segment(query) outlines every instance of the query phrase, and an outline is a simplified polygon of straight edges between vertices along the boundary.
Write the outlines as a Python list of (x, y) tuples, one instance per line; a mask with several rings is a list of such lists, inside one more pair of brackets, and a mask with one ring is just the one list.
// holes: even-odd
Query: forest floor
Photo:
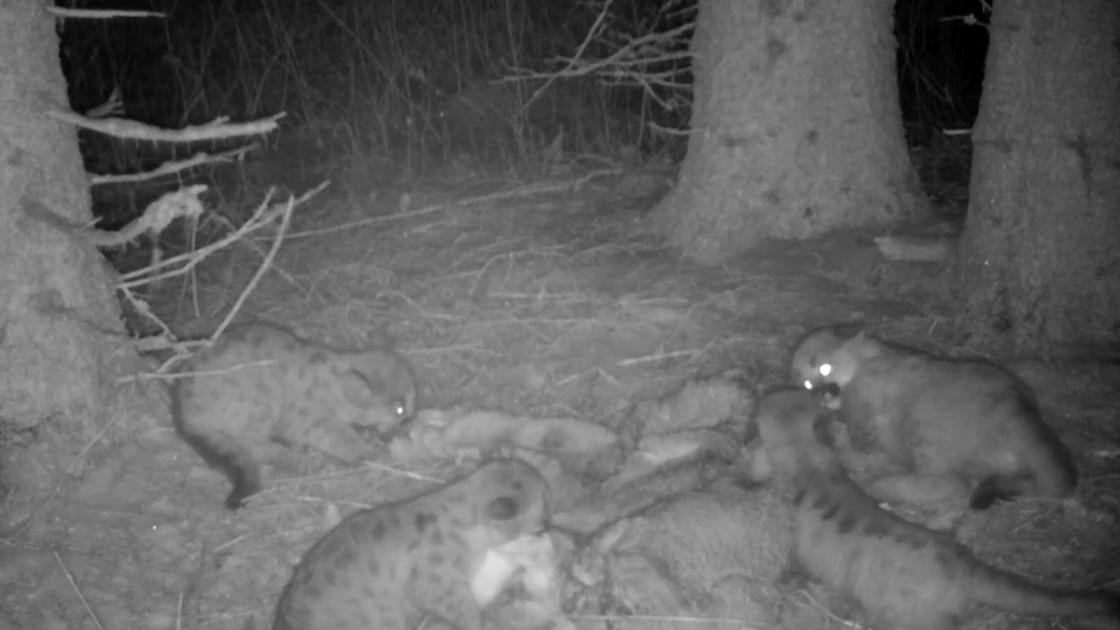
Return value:
[[(699, 267), (681, 260), (643, 229), (645, 213), (671, 182), (671, 172), (650, 169), (587, 179), (562, 174), (527, 182), (452, 176), (404, 189), (337, 185), (294, 212), (291, 228), (270, 268), (237, 316), (278, 321), (310, 338), (341, 346), (359, 345), (388, 332), (419, 374), (422, 407), (443, 409), (456, 405), (538, 418), (576, 417), (613, 427), (635, 402), (671, 392), (686, 381), (737, 367), (760, 392), (788, 379), (788, 357), (795, 340), (810, 327), (861, 320), (878, 336), (938, 352), (960, 354), (957, 316), (938, 265), (885, 261), (870, 240), (872, 233), (843, 233), (804, 243), (774, 242), (721, 267)], [(342, 513), (413, 494), (432, 485), (420, 476), (445, 477), (452, 464), (384, 461), (349, 469), (309, 458), (305, 475), (272, 479), (265, 492), (236, 514), (222, 507), (229, 484), (176, 437), (166, 417), (115, 442), (82, 477), (66, 485), (0, 547), (0, 628), (147, 630), (268, 628), (277, 598), (297, 559)], [(1019, 362), (1010, 365), (1037, 389), (1046, 415), (1076, 454), (1083, 478), (1076, 499), (1064, 502), (1016, 501), (975, 517), (961, 536), (980, 557), (1050, 583), (1117, 587), (1120, 510), (1120, 367)], [(152, 297), (153, 307), (184, 338), (207, 335), (230, 308), (260, 263), (269, 241), (262, 238), (254, 248), (243, 244), (213, 256), (188, 282), (169, 281)], [(566, 611), (579, 628), (778, 628), (767, 619), (719, 616), (699, 605), (674, 613), (646, 610), (630, 621), (616, 611), (598, 610), (584, 597), (581, 608)], [(968, 628), (1052, 627), (984, 609), (968, 620)], [(820, 615), (814, 627), (850, 627), (835, 611)], [(289, 172), (276, 168), (270, 175), (300, 193)], [(813, 598), (793, 597), (793, 606), (812, 606)]]

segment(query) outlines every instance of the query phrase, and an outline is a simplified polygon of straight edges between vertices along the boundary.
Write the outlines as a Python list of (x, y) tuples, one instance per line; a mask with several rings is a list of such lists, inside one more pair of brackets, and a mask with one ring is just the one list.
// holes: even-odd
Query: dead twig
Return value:
[(51, 13), (60, 18), (83, 19), (98, 19), (100, 20), (122, 18), (162, 18), (167, 17), (165, 13), (160, 12), (125, 10), (100, 10), (78, 9), (50, 6), (46, 9)]
[(260, 280), (270, 267), (283, 241), (291, 220), (292, 212), (295, 206), (295, 198), (289, 198), (288, 205), (282, 216), (281, 222), (271, 248), (254, 275), (238, 297), (233, 306), (227, 313), (225, 317), (211, 336), (209, 341), (214, 342), (224, 331), (240, 310), (247, 298), (257, 286)]
[(51, 108), (45, 113), (52, 118), (103, 134), (126, 139), (184, 143), (222, 139), (251, 135), (262, 135), (276, 130), (278, 121), (287, 114), (281, 113), (266, 118), (240, 123), (228, 123), (228, 117), (220, 117), (208, 123), (176, 129), (165, 129), (128, 119), (114, 118), (93, 119), (61, 108)]
[(618, 361), (616, 365), (620, 367), (626, 367), (640, 365), (647, 363), (664, 361), (679, 358), (692, 358), (704, 353), (706, 348), (682, 350), (667, 352), (661, 352), (641, 357), (635, 357)]
[(195, 167), (210, 163), (224, 163), (243, 158), (248, 153), (258, 148), (259, 143), (253, 143), (217, 154), (198, 153), (186, 159), (182, 160), (164, 162), (156, 168), (149, 171), (119, 174), (92, 174), (90, 178), (90, 185), (116, 184), (136, 182), (154, 179), (162, 176), (175, 174)]
[(90, 606), (76, 582), (73, 576), (59, 554), (57, 550), (53, 553), (59, 566), (62, 570), (72, 588), (81, 602), (86, 611), (99, 630), (105, 630), (97, 616)]
[(607, 169), (586, 174), (578, 179), (556, 183), (535, 184), (479, 196), (460, 199), (450, 202), (429, 205), (419, 209), (374, 217), (320, 229), (292, 233), (287, 237), (291, 239), (302, 238), (352, 230), (359, 227), (397, 220), (410, 219), (443, 211), (453, 207), (472, 206), (490, 202), (541, 194), (550, 194), (577, 190), (593, 178), (618, 174), (620, 169)]
[(149, 205), (141, 216), (117, 231), (108, 231), (73, 223), (62, 217), (40, 202), (25, 198), (20, 205), (21, 210), (30, 218), (50, 226), (70, 236), (87, 242), (97, 247), (115, 247), (124, 245), (146, 234), (150, 234), (154, 238), (170, 225), (174, 220), (181, 217), (191, 219), (200, 215), (204, 211), (199, 195), (207, 190), (206, 185), (195, 185), (176, 190), (163, 195)]

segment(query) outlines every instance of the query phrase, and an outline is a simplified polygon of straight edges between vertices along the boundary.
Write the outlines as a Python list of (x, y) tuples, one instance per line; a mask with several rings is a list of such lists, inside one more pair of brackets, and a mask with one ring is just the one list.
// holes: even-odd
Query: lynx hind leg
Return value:
[(867, 492), (877, 501), (889, 504), (889, 510), (908, 520), (918, 523), (933, 531), (950, 532), (968, 511), (969, 492), (967, 486), (958, 478), (950, 476), (903, 476), (887, 477), (875, 480), (868, 485)]
[(416, 608), (441, 620), (459, 630), (483, 630), (482, 612), (470, 588), (469, 583), (454, 571), (449, 571), (447, 566), (432, 567), (412, 579), (413, 604)]
[(962, 500), (969, 495), (969, 489), (958, 477), (951, 475), (899, 475), (879, 478), (868, 485), (868, 493), (878, 500), (890, 503), (902, 503), (926, 505)]
[(1035, 480), (1031, 475), (1024, 473), (1015, 475), (992, 475), (980, 481), (974, 489), (970, 497), (970, 508), (977, 510), (987, 509), (998, 502), (1007, 501), (1019, 496), (1034, 494)]

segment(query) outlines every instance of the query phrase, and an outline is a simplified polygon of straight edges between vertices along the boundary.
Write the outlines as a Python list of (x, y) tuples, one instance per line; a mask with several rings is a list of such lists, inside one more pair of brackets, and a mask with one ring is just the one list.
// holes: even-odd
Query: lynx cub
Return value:
[(312, 448), (349, 464), (357, 461), (368, 453), (368, 442), (353, 427), (370, 427), (382, 432), (392, 429), (414, 414), (415, 390), (410, 370), (402, 356), (390, 350), (338, 351), (299, 338), (286, 329), (262, 322), (230, 328), (213, 346), (194, 355), (180, 371), (184, 374), (172, 386), (172, 413), (177, 431), (204, 459), (227, 475), (233, 486), (225, 504), (233, 510), (262, 488), (261, 462), (280, 446)]
[(507, 581), (514, 578), (511, 571), (495, 565), (494, 553), (525, 537), (540, 535), (549, 524), (551, 493), (547, 482), (534, 467), (519, 459), (491, 460), (463, 478), (421, 496), (351, 514), (310, 548), (294, 571), (279, 600), (273, 630), (316, 630), (330, 628), (337, 630), (411, 630), (420, 626), (430, 616), (459, 630), (483, 630), (483, 610), (494, 601)]
[(822, 406), (813, 393), (803, 390), (773, 392), (758, 403), (754, 419), (760, 435), (748, 448), (753, 482), (768, 480), (787, 488), (794, 510), (791, 562), (814, 579), (859, 602), (874, 628), (905, 628), (909, 630), (956, 630), (976, 602), (1022, 614), (1073, 617), (1106, 615), (1120, 618), (1120, 598), (1110, 592), (1051, 588), (981, 562), (969, 550), (949, 536), (931, 531), (881, 508), (876, 501), (848, 477), (834, 452), (818, 440)]
[(833, 327), (812, 332), (801, 340), (794, 354), (790, 371), (794, 380), (808, 389), (832, 390), (832, 406), (839, 405), (853, 445), (862, 452), (882, 452), (922, 476), (958, 478), (971, 488), (971, 506), (980, 510), (999, 500), (1023, 495), (1063, 499), (1073, 493), (1078, 478), (1072, 454), (1052, 427), (1044, 421), (1032, 388), (1000, 365), (981, 361), (941, 358), (882, 342), (861, 331), (853, 336)]

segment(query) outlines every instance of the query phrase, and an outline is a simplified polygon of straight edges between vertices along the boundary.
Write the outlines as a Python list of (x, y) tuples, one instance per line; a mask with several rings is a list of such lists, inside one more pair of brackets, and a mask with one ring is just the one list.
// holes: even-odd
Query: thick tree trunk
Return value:
[(118, 389), (113, 380), (122, 373), (120, 347), (123, 335), (109, 279), (99, 252), (33, 217), (35, 210), (49, 211), (77, 224), (90, 220), (89, 184), (81, 163), (74, 127), (47, 117), (48, 109), (67, 109), (66, 87), (60, 68), (54, 17), (45, 10), (52, 2), (26, 0), (0, 3), (0, 57), (5, 61), (0, 77), (0, 183), (0, 338), (3, 344), (0, 359), (0, 480), (7, 495), (7, 526), (28, 513), (23, 508), (61, 483), (63, 472), (78, 472), (107, 423)]
[(995, 2), (983, 96), (973, 135), (974, 151), (969, 211), (961, 248), (960, 270), (967, 297), (966, 313), (976, 345), (999, 353), (1050, 356), (1120, 355), (1120, 49), (1120, 5), (1113, 0), (1085, 0), (1049, 3), (1020, 0)]
[(839, 227), (885, 222), (908, 216), (924, 203), (906, 151), (898, 99), (891, 3), (874, 0), (850, 2), (782, 3), (760, 0), (701, 0), (693, 42), (694, 100), (688, 151), (676, 188), (653, 213), (657, 227), (690, 258), (714, 264), (749, 248), (768, 237), (805, 239)]

